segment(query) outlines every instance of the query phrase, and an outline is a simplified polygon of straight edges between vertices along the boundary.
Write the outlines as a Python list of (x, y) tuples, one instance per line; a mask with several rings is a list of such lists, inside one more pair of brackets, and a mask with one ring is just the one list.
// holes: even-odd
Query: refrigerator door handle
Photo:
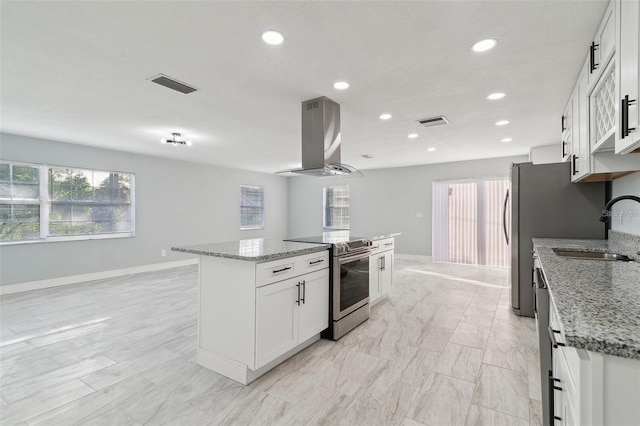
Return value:
[(505, 238), (507, 245), (509, 244), (509, 238), (507, 230), (506, 216), (507, 210), (507, 206), (509, 198), (509, 189), (507, 189), (504, 202), (503, 209), (503, 230)]

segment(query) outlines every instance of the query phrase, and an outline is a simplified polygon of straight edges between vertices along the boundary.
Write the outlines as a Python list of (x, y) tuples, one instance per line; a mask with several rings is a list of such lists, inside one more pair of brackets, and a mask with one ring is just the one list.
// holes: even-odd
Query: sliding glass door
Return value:
[(503, 212), (505, 195), (509, 185), (509, 178), (484, 178), (480, 179), (468, 179), (433, 181), (433, 261), (484, 265), (500, 267), (509, 267), (509, 250), (503, 234)]

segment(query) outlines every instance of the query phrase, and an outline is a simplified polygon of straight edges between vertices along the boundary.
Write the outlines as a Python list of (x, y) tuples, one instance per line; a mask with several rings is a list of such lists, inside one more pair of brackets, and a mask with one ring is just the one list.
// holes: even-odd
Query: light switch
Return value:
[(423, 214), (421, 211), (419, 211), (415, 213), (415, 217), (417, 218), (421, 218)]

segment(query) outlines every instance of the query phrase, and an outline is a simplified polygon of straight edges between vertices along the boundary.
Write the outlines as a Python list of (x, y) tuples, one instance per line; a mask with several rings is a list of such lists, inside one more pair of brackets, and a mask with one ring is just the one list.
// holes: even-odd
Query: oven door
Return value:
[(333, 280), (333, 320), (336, 321), (365, 305), (369, 302), (369, 259), (370, 253), (368, 252), (355, 255), (348, 255), (340, 257), (334, 257)]

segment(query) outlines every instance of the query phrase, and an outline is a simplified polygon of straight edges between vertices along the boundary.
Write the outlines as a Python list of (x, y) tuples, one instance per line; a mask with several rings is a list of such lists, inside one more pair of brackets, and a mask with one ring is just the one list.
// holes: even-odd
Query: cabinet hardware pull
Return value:
[(554, 416), (553, 419), (556, 420), (560, 420), (558, 421), (562, 420), (562, 418), (558, 416)]
[(576, 161), (578, 158), (578, 156), (574, 154), (572, 157), (572, 164), (573, 168), (572, 175), (574, 175), (578, 173), (577, 167), (577, 163)]
[(286, 267), (278, 270), (274, 270), (271, 272), (276, 273), (277, 273), (292, 269), (292, 267)]
[(296, 301), (297, 305), (300, 305), (300, 285), (299, 281), (296, 285), (297, 289), (297, 299)]
[[(564, 132), (566, 130), (565, 125), (565, 115), (562, 115), (561, 120), (561, 131)], [(564, 146), (563, 148), (563, 157), (564, 155)], [(564, 141), (563, 144), (565, 143)]]
[(559, 335), (560, 331), (558, 330), (556, 330), (552, 329), (549, 325), (548, 330), (548, 332), (550, 337), (553, 348), (558, 348), (558, 346), (565, 346), (565, 344), (560, 342), (558, 342), (556, 341), (554, 333), (558, 333)]
[(621, 108), (621, 138), (624, 139), (631, 132), (635, 130), (635, 128), (629, 128), (629, 105), (634, 105), (636, 102), (636, 100), (630, 100), (628, 95), (625, 95), (621, 102), (622, 103)]
[(567, 155), (566, 152), (565, 148), (567, 144), (567, 142), (566, 141), (562, 141), (562, 158), (563, 158)]
[(324, 259), (320, 259), (315, 261), (311, 261), (310, 260), (309, 265), (312, 265), (320, 263), (324, 261)]
[(392, 243), (386, 243), (383, 245), (388, 246), (390, 246), (394, 244)]
[(304, 279), (302, 282), (302, 289), (303, 291), (301, 300), (303, 304), (305, 304), (306, 292), (306, 282)]
[(562, 391), (562, 388), (557, 386), (553, 386), (553, 389), (557, 390)]
[(597, 69), (599, 64), (595, 64), (595, 51), (598, 49), (599, 45), (594, 42), (593, 41), (590, 47), (590, 74), (594, 72), (593, 71)]

